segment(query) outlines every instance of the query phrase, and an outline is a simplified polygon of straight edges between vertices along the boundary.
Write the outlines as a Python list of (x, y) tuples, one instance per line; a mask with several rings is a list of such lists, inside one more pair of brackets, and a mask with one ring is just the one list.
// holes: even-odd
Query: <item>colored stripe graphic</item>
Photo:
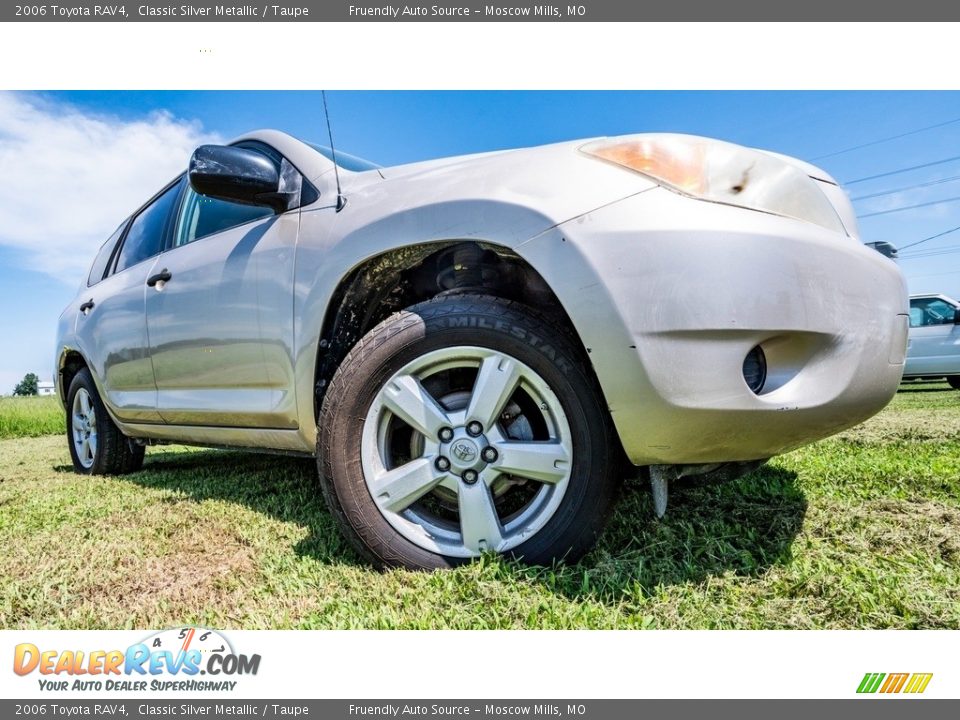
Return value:
[(886, 680), (880, 690), (881, 693), (899, 693), (909, 677), (909, 673), (892, 673), (888, 675)]
[(933, 673), (914, 673), (903, 692), (907, 693), (923, 693), (932, 678)]
[(856, 692), (859, 693), (872, 693), (876, 692), (885, 676), (885, 673), (866, 673)]
[(893, 673), (889, 674), (879, 673), (866, 673), (857, 688), (856, 692), (862, 694), (870, 694), (878, 692), (882, 694), (893, 694), (902, 693), (916, 694), (923, 693), (932, 678), (933, 673)]

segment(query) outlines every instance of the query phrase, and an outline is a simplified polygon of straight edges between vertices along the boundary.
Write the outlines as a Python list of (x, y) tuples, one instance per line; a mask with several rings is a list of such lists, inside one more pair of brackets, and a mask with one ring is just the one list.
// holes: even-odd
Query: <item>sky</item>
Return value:
[[(730, 92), (726, 91), (546, 92), (381, 92), (332, 92), (327, 94), (336, 147), (384, 165), (597, 136), (662, 131), (704, 135), (791, 155), (817, 164), (843, 183), (856, 205), (863, 242), (888, 241), (903, 249), (900, 262), (913, 293), (941, 292), (960, 299), (960, 92)], [(98, 247), (130, 212), (185, 168), (193, 147), (206, 142), (219, 142), (256, 128), (275, 128), (305, 139), (327, 143), (321, 93), (313, 91), (214, 91), (72, 92), (0, 93), (0, 304), (6, 309), (0, 322), (0, 394), (8, 394), (27, 371), (52, 380), (56, 319), (75, 293)]]

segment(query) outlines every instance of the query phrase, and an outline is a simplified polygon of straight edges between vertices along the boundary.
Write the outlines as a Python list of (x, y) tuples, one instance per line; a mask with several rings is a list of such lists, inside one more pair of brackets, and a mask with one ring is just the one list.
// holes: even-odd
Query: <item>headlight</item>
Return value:
[(813, 180), (801, 170), (776, 157), (754, 150), (729, 143), (695, 136), (660, 134), (628, 136), (598, 140), (584, 145), (581, 151), (645, 175), (662, 185), (691, 197), (804, 220), (834, 231), (845, 233), (844, 227), (831, 203)]

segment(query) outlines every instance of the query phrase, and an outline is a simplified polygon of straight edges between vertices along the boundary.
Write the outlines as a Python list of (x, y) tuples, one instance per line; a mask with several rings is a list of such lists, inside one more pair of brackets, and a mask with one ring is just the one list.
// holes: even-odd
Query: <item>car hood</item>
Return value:
[[(542, 210), (551, 222), (557, 223), (633, 193), (645, 191), (659, 185), (655, 180), (640, 173), (631, 173), (607, 163), (599, 163), (578, 149), (599, 138), (581, 138), (552, 144), (463, 155), (385, 167), (359, 173), (340, 172), (344, 192), (377, 204), (385, 210), (395, 205), (397, 210), (426, 202), (435, 203), (464, 200), (492, 199)], [(798, 169), (821, 186), (850, 236), (858, 236), (856, 218), (843, 190), (829, 174), (809, 163), (774, 152), (759, 150)]]
[(568, 146), (573, 150), (590, 140), (577, 140), (532, 147), (516, 148), (461, 155), (380, 168), (380, 175), (387, 180), (425, 177), (434, 174), (445, 174), (460, 167), (480, 165), (484, 165), (507, 156), (514, 156), (526, 154), (539, 154), (548, 149), (558, 149)]
[[(565, 146), (575, 149), (601, 138), (585, 138), (529, 148), (517, 148), (440, 158), (431, 160), (380, 168), (378, 173), (385, 179), (418, 176), (463, 165), (478, 163), (512, 154), (532, 153), (543, 148), (561, 148)], [(829, 173), (811, 163), (783, 154), (758, 148), (758, 151), (779, 159), (799, 169), (813, 179), (835, 185), (840, 185)]]

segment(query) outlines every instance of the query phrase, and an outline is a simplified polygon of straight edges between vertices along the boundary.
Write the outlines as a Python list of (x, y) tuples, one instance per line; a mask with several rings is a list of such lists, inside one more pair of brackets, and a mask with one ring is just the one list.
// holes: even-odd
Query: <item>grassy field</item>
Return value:
[(0, 440), (23, 437), (37, 437), (46, 435), (65, 433), (65, 423), (64, 412), (57, 398), (52, 396), (34, 397), (0, 397)]
[[(736, 483), (702, 487), (674, 487), (665, 520), (654, 522), (646, 485), (630, 481), (600, 547), (578, 566), (532, 569), (490, 557), (456, 571), (427, 574), (371, 571), (344, 546), (315, 489), (311, 461), (225, 452), (166, 448), (149, 450), (144, 471), (123, 478), (87, 478), (73, 475), (62, 436), (0, 442), (0, 628), (154, 628), (186, 623), (232, 628), (960, 628), (960, 393), (935, 384), (906, 387), (881, 415), (838, 436), (779, 458)], [(2, 403), (0, 414), (27, 412), (19, 404)], [(52, 426), (39, 418), (26, 435)]]

